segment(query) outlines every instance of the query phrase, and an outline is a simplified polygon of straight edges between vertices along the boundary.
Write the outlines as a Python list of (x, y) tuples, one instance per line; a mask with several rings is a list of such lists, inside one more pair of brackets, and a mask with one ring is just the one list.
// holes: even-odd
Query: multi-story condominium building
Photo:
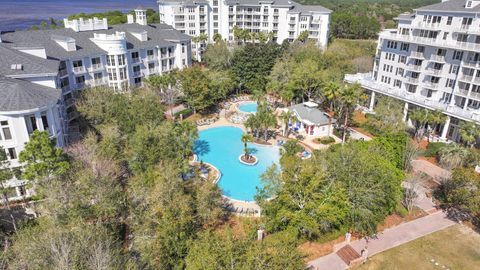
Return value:
[(399, 26), (395, 29), (387, 29), (380, 33), (377, 52), (372, 73), (365, 74), (347, 75), (344, 80), (351, 83), (357, 82), (371, 92), (370, 109), (374, 107), (376, 93), (396, 98), (405, 102), (404, 117), (408, 120), (408, 111), (416, 107), (420, 107), (441, 111), (448, 116), (445, 124), (439, 127), (437, 131), (441, 139), (447, 139), (458, 140), (458, 127), (461, 121), (467, 121), (480, 122), (480, 0), (450, 0), (416, 9), (413, 14), (403, 14), (396, 18)]
[[(107, 20), (90, 19), (86, 20), (64, 20), (65, 28), (60, 29), (8, 32), (0, 33), (0, 145), (6, 150), (11, 167), (19, 166), (18, 157), (33, 130), (47, 130), (56, 141), (59, 147), (65, 146), (78, 136), (77, 113), (74, 107), (74, 101), (80, 89), (97, 86), (108, 86), (118, 91), (124, 91), (128, 88), (141, 86), (144, 77), (154, 74), (162, 74), (173, 69), (180, 69), (191, 64), (191, 37), (163, 24), (147, 25), (146, 10), (136, 10), (136, 18), (129, 16), (127, 24), (108, 26)], [(14, 179), (12, 185), (24, 183)], [(24, 193), (19, 191), (18, 196)]]
[(258, 0), (158, 0), (160, 17), (161, 22), (171, 25), (176, 29), (191, 36), (208, 35), (209, 41), (213, 41), (213, 36), (217, 33), (221, 35), (223, 39), (234, 41), (233, 27), (237, 27), (255, 32), (273, 33), (273, 39), (280, 43), (286, 40), (292, 41), (305, 31), (309, 32), (309, 38), (315, 40), (320, 47), (326, 47), (328, 40), (329, 20), (331, 11), (321, 6), (306, 6), (287, 0), (272, 0), (266, 1)]

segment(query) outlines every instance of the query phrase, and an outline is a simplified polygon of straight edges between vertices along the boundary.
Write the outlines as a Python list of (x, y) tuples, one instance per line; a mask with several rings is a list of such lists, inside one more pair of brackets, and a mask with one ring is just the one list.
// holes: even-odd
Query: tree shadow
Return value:
[(196, 141), (195, 142), (193, 148), (194, 153), (199, 156), (201, 156), (209, 153), (210, 151), (210, 147), (208, 141), (204, 140), (198, 140)]

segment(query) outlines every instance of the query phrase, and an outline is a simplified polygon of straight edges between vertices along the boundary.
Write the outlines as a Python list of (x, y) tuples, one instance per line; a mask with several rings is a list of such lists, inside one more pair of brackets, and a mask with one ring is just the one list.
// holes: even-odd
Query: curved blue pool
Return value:
[(255, 102), (245, 102), (247, 103), (243, 103), (238, 106), (239, 110), (243, 112), (249, 113), (253, 113), (257, 112), (257, 103)]
[(240, 163), (238, 158), (243, 152), (243, 146), (241, 139), (243, 132), (240, 128), (232, 127), (219, 127), (204, 130), (199, 132), (199, 139), (195, 142), (194, 151), (197, 155), (198, 159), (211, 164), (218, 168), (223, 173), (218, 183), (224, 195), (232, 199), (246, 201), (253, 201), (257, 186), (261, 187), (260, 176), (273, 164), (279, 164), (280, 153), (278, 147), (274, 146), (263, 146), (255, 144), (249, 144), (249, 148), (253, 150), (253, 154), (259, 159), (258, 163), (254, 166), (245, 165)]

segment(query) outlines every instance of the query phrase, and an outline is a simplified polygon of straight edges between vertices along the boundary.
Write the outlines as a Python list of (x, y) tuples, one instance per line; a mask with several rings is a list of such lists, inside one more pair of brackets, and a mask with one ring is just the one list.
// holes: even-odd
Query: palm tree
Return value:
[(330, 111), (335, 111), (336, 105), (336, 101), (339, 95), (341, 90), (339, 85), (335, 82), (329, 82), (323, 89), (322, 94), (325, 100), (329, 103)]
[(256, 115), (251, 115), (244, 123), (245, 127), (251, 130), (256, 138), (258, 139), (259, 135), (258, 129), (260, 128), (260, 124), (257, 117), (254, 116)]
[(474, 146), (477, 140), (477, 139), (480, 135), (480, 129), (475, 123), (471, 122), (463, 122), (460, 127), (460, 131), (459, 132), (461, 139), (465, 142), (467, 146), (472, 147)]
[(220, 33), (215, 33), (213, 36), (213, 41), (216, 43), (222, 41), (223, 38), (222, 37)]
[(435, 110), (431, 112), (430, 111), (428, 122), (430, 126), (430, 129), (428, 129), (428, 135), (427, 140), (430, 141), (430, 136), (436, 132), (434, 131), (438, 128), (437, 127), (446, 122), (447, 116), (440, 111), (436, 110)]
[(253, 137), (249, 134), (243, 134), (241, 138), (241, 140), (244, 145), (244, 155), (247, 160), (250, 158), (250, 155), (248, 147), (248, 143), (253, 141)]
[(458, 144), (454, 143), (452, 143), (440, 149), (438, 153), (439, 153), (439, 159), (440, 163), (448, 169), (452, 169), (454, 168), (463, 166), (467, 157), (468, 157), (469, 153), (468, 149), (463, 147)]
[(343, 116), (343, 128), (342, 143), (345, 143), (348, 126), (349, 123), (348, 120), (351, 114), (354, 110), (357, 103), (361, 95), (361, 87), (357, 84), (353, 84), (343, 87), (339, 94), (338, 100), (340, 105), (338, 109), (340, 113), (339, 112), (339, 116)]
[(291, 122), (296, 122), (297, 120), (297, 119), (294, 113), (290, 111), (285, 111), (281, 113), (279, 117), (282, 123), (283, 127), (283, 131), (282, 135), (285, 137), (289, 136), (288, 135), (288, 124)]
[(417, 141), (420, 141), (423, 136), (424, 135), (426, 126), (431, 118), (429, 110), (424, 108), (418, 108), (411, 111), (410, 116), (410, 120), (412, 121), (415, 128), (415, 134), (414, 136)]

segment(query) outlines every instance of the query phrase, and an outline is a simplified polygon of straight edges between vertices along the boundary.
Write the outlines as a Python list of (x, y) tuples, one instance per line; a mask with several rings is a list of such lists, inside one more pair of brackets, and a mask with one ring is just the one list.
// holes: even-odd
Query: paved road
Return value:
[[(455, 224), (456, 223), (446, 218), (444, 212), (439, 211), (435, 213), (400, 225), (386, 230), (379, 234), (377, 239), (370, 240), (368, 243), (368, 253), (370, 257), (375, 254), (403, 244), (429, 234), (446, 228)], [(311, 269), (320, 270), (341, 270), (345, 269), (347, 265), (334, 253), (333, 253), (309, 262), (308, 265)], [(360, 254), (361, 250), (367, 246), (365, 239), (362, 239), (351, 242), (350, 245)], [(346, 243), (341, 243), (335, 246), (335, 251), (342, 247)]]

